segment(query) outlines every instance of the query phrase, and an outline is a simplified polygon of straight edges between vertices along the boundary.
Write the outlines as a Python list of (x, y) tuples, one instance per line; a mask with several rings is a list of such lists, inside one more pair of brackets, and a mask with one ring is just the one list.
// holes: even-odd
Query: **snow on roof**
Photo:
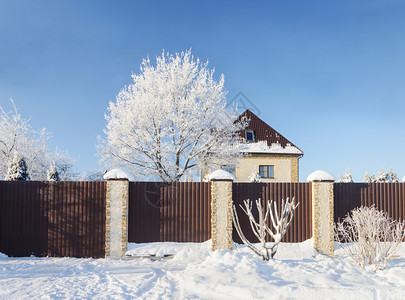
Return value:
[(114, 179), (128, 179), (129, 181), (133, 181), (133, 180), (132, 176), (128, 174), (124, 171), (122, 169), (116, 168), (105, 173), (103, 177), (105, 180)]
[(405, 182), (405, 175), (402, 179), (403, 182)]
[(318, 170), (312, 173), (307, 177), (307, 181), (309, 182), (314, 181), (335, 181), (335, 177), (329, 173), (325, 171), (321, 170)]
[(208, 181), (215, 180), (230, 180), (234, 181), (235, 180), (235, 176), (232, 174), (224, 170), (220, 169), (218, 169), (210, 174), (208, 178), (210, 180)]
[(299, 149), (297, 147), (293, 146), (289, 143), (284, 147), (282, 147), (282, 145), (278, 143), (273, 143), (269, 147), (267, 141), (257, 141), (259, 142), (251, 143), (246, 143), (240, 144), (240, 151), (246, 153), (264, 153), (285, 154), (303, 154), (303, 152)]

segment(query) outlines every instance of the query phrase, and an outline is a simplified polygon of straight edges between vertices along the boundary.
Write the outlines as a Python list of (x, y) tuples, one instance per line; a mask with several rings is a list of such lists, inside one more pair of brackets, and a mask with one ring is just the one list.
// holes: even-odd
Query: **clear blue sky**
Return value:
[(300, 179), (304, 181), (308, 174), (317, 169), (324, 169), (337, 177), (350, 169), (356, 181), (362, 180), (365, 172), (377, 173), (379, 169), (393, 168), (400, 177), (405, 176), (405, 2), (399, 0), (285, 1), (77, 1), (8, 1), (0, 0), (0, 105), (10, 109), (9, 98), (13, 98), (23, 116), (31, 118), (33, 128), (45, 128), (54, 135), (49, 146), (67, 150), (77, 161), (77, 170), (93, 170), (99, 168), (95, 148), (97, 137), (106, 125), (104, 115), (108, 104), (123, 87), (131, 82), (131, 72), (138, 73), (142, 58), (159, 56), (162, 51), (177, 52), (191, 48), (194, 55), (209, 62), (218, 75), (224, 73), (229, 100), (241, 90), (260, 110), (260, 117), (303, 150), (306, 154), (300, 161)]

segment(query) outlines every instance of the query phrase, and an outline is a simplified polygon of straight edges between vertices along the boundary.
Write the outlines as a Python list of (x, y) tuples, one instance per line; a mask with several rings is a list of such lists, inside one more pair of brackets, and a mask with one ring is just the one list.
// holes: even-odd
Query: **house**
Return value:
[(303, 155), (303, 151), (263, 121), (248, 109), (239, 116), (238, 121), (245, 117), (250, 121), (247, 127), (239, 133), (242, 141), (241, 150), (245, 155), (236, 162), (235, 165), (222, 165), (221, 168), (233, 174), (236, 178), (236, 182), (250, 182), (252, 174), (259, 174), (261, 178), (262, 182), (299, 182), (299, 160)]

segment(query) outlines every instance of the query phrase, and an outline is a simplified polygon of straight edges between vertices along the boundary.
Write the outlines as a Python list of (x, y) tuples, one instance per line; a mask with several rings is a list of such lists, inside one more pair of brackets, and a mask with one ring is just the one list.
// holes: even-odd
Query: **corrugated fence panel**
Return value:
[(334, 183), (334, 206), (335, 222), (341, 221), (352, 209), (362, 206), (370, 206), (374, 205), (378, 210), (382, 210), (388, 213), (390, 217), (396, 220), (401, 221), (405, 219), (405, 204), (405, 183)]
[(105, 218), (106, 182), (16, 182), (0, 181), (0, 251), (10, 256), (28, 256), (32, 254), (36, 256), (47, 256), (60, 257), (64, 256), (77, 257), (104, 257), (105, 239)]
[[(267, 208), (267, 201), (275, 201), (278, 205), (280, 214), (282, 199), (291, 198), (295, 197), (296, 201), (300, 203), (296, 211), (292, 222), (287, 234), (283, 237), (283, 242), (302, 242), (312, 237), (312, 221), (311, 212), (312, 208), (311, 197), (311, 184), (307, 183), (262, 183), (258, 184), (246, 183), (233, 183), (233, 202), (236, 207), (241, 227), (245, 235), (249, 241), (254, 242), (258, 241), (252, 232), (248, 218), (240, 207), (243, 203), (243, 200), (249, 199), (253, 201), (260, 198), (264, 207)], [(233, 238), (235, 242), (242, 243), (235, 229), (233, 231)], [(256, 219), (258, 214), (254, 203), (253, 209)], [(267, 241), (272, 241), (269, 236)]]
[(211, 235), (211, 199), (210, 184), (202, 182), (180, 182), (178, 183), (173, 183), (163, 187), (162, 196), (161, 219), (161, 231), (160, 241), (186, 242), (202, 242), (210, 239)]
[(160, 209), (161, 205), (160, 188), (165, 183), (155, 182), (129, 182), (129, 201), (128, 224), (128, 241), (138, 243), (155, 242), (160, 241)]
[(129, 242), (134, 242), (138, 243), (163, 241), (182, 242), (202, 242), (211, 238), (211, 226), (210, 222), (211, 216), (211, 198), (210, 183), (196, 182), (180, 182), (174, 183), (152, 182), (130, 182), (129, 211)]

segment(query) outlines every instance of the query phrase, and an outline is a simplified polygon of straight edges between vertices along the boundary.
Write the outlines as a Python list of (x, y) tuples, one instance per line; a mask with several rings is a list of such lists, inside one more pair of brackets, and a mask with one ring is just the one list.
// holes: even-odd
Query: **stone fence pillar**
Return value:
[(307, 180), (312, 182), (312, 224), (314, 248), (321, 254), (334, 255), (334, 205), (333, 182), (335, 181), (334, 177), (325, 171), (317, 171), (308, 176)]
[(220, 249), (225, 250), (232, 250), (232, 187), (234, 176), (226, 171), (218, 170), (209, 175), (209, 179), (211, 182), (211, 226), (212, 250), (216, 250)]
[(128, 208), (129, 186), (129, 180), (126, 178), (110, 177), (107, 172), (104, 178), (107, 179), (106, 196), (106, 225), (105, 248), (105, 257), (112, 258), (120, 258), (124, 256), (127, 250), (128, 236)]

